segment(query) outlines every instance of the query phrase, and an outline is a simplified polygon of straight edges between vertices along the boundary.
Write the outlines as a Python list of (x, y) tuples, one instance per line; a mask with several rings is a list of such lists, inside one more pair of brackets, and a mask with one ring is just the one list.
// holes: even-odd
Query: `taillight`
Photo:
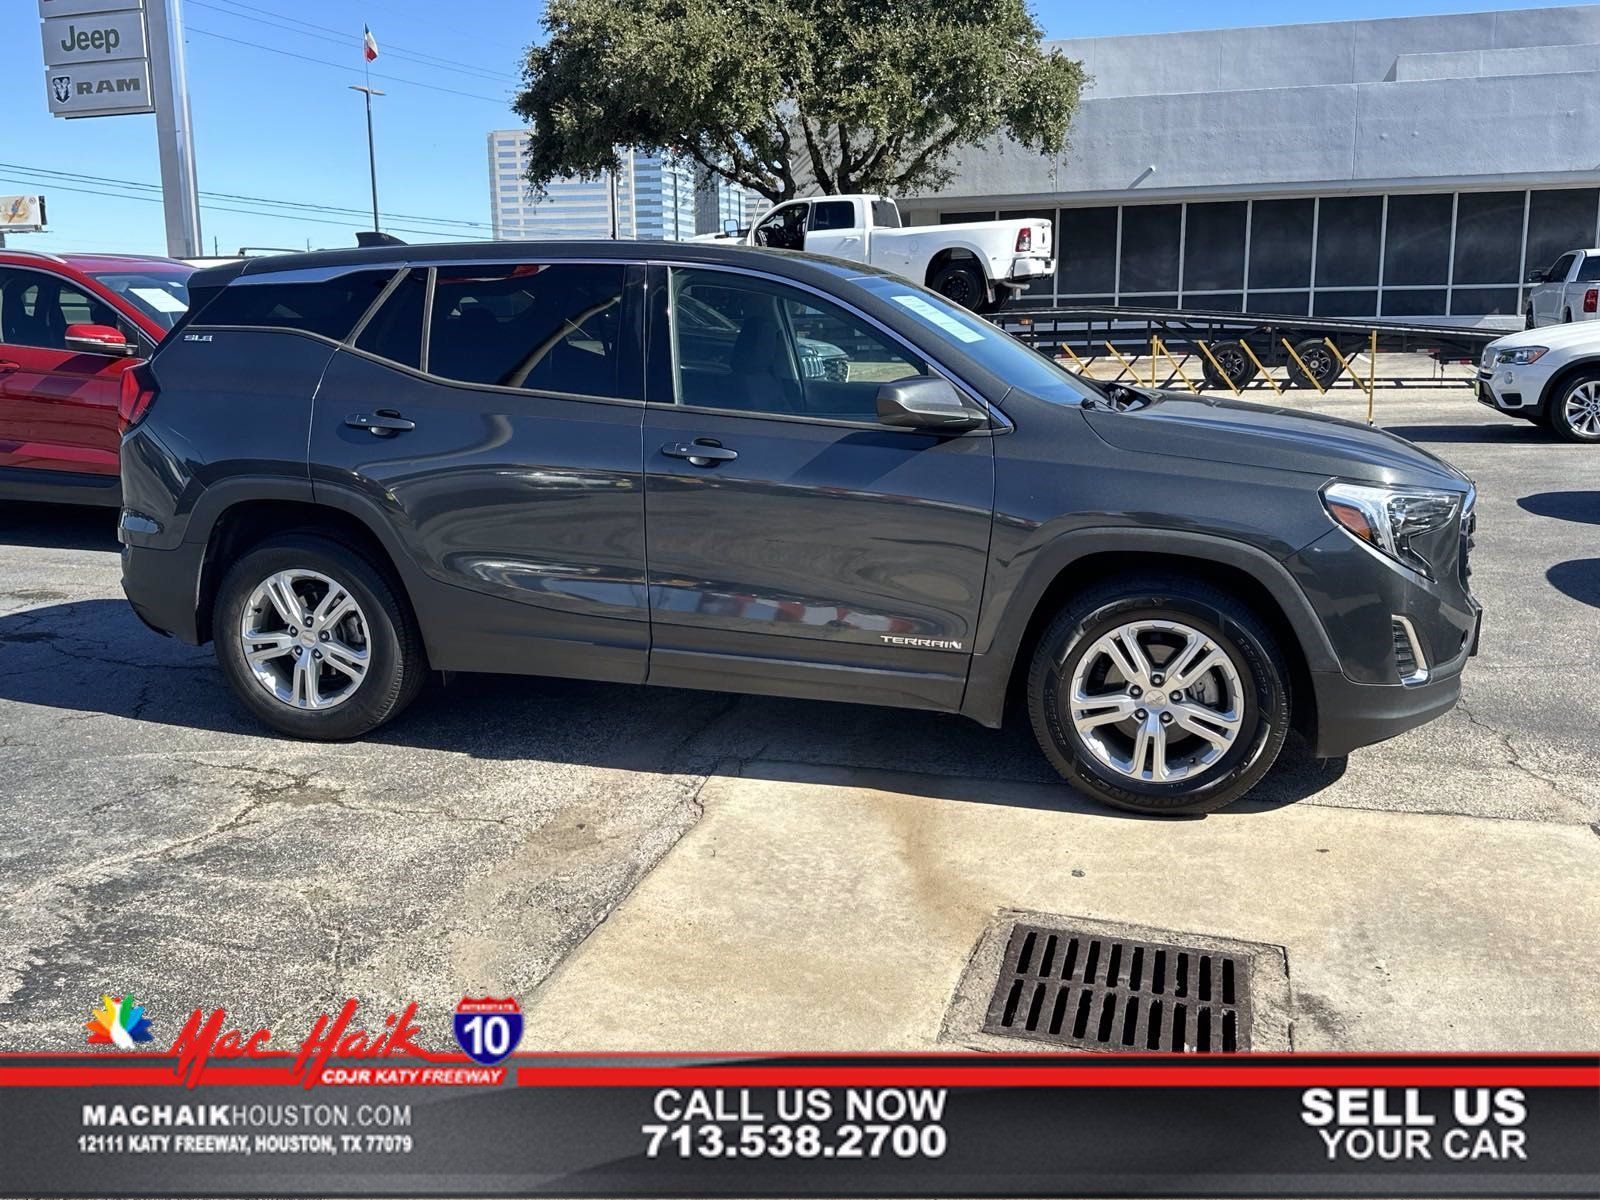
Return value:
[(1586, 290), (1583, 302), (1583, 311), (1587, 313), (1595, 313), (1597, 310), (1597, 301), (1600, 301), (1600, 289), (1595, 288), (1591, 288)]
[(118, 410), (119, 432), (125, 432), (138, 423), (146, 416), (157, 395), (156, 383), (147, 366), (140, 364), (125, 369), (121, 376)]
[(1031, 251), (1032, 245), (1032, 234), (1031, 227), (1024, 227), (1018, 233), (1015, 246), (1015, 252), (1021, 253)]

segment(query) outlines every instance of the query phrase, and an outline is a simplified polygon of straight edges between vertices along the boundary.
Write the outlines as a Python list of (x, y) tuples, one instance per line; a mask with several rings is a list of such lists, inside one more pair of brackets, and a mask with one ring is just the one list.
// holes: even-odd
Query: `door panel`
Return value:
[[(652, 403), (645, 417), (644, 451), (652, 639), (650, 682), (952, 709), (960, 705), (987, 564), (994, 481), (992, 438), (982, 435), (943, 438), (906, 430), (815, 420), (795, 413), (829, 401), (817, 393), (856, 392), (860, 384), (798, 376), (795, 334), (773, 355), (789, 366), (724, 381), (723, 393), (751, 412), (723, 412)], [(763, 288), (723, 304), (748, 343), (750, 323), (769, 321), (759, 299), (777, 297), (784, 312), (806, 307), (836, 322), (827, 336), (846, 346), (845, 373), (886, 372), (886, 354), (867, 344), (879, 335), (832, 306), (789, 288), (722, 276), (729, 288)], [(735, 457), (683, 457), (705, 443)], [(718, 363), (679, 362), (682, 372), (714, 370)], [(709, 278), (716, 273), (680, 272), (681, 278)], [(703, 380), (689, 384), (704, 398)], [(839, 326), (858, 323), (855, 336)]]
[[(309, 455), (318, 499), (336, 489), (354, 490), (379, 509), (412, 563), (433, 583), (419, 604), (435, 668), (504, 671), (641, 682), (645, 675), (649, 631), (644, 562), (644, 507), (640, 455), (641, 403), (455, 382), (400, 369), (359, 353), (340, 351), (318, 391)], [(613, 313), (601, 329), (593, 277), (574, 281), (570, 265), (544, 274), (457, 285), (455, 301), (441, 266), (429, 342), (429, 366), (462, 373), (489, 365), (497, 378), (546, 378), (571, 384), (587, 360), (619, 390), (638, 392), (639, 351), (626, 314)], [(552, 297), (571, 300), (575, 329), (562, 337)], [(413, 428), (375, 434), (369, 426), (399, 421)], [(403, 288), (390, 301), (405, 303)]]
[(135, 364), (133, 359), (67, 350), (64, 339), (66, 326), (73, 323), (122, 324), (110, 308), (70, 283), (41, 272), (0, 267), (0, 466), (111, 476), (118, 474), (118, 405), (122, 372)]

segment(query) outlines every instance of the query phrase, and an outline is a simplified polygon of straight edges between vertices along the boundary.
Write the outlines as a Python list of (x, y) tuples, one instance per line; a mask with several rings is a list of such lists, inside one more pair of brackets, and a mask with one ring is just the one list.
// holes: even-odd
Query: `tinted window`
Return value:
[(623, 323), (624, 267), (620, 265), (523, 263), (512, 266), (438, 267), (429, 329), (428, 372), (459, 381), (601, 397), (636, 398), (635, 361), (625, 365), (632, 339), (626, 336)]
[(1125, 295), (1131, 292), (1174, 291), (1178, 285), (1179, 249), (1181, 206), (1177, 205), (1124, 206), (1123, 213), (1121, 292)]
[[(1389, 198), (1384, 264), (1384, 285), (1443, 285), (1449, 280), (1449, 253), (1453, 204), (1453, 196), (1447, 193), (1428, 195), (1394, 195)], [(1385, 311), (1390, 311), (1386, 300)]]
[(1535, 191), (1530, 196), (1526, 261), (1529, 270), (1549, 263), (1562, 252), (1595, 244), (1597, 208), (1600, 203), (1600, 190), (1590, 188)]
[(1314, 315), (1347, 318), (1368, 318), (1376, 315), (1378, 299), (1376, 290), (1338, 291), (1317, 290), (1314, 297)]
[[(1370, 286), (1377, 284), (1383, 203), (1381, 196), (1323, 197), (1318, 213), (1316, 287), (1361, 285)], [(1319, 295), (1316, 312), (1332, 314)], [(1364, 315), (1369, 315), (1374, 309), (1369, 308)]]
[[(344, 340), (395, 274), (393, 269), (359, 271), (318, 282), (253, 282), (249, 276), (241, 276), (223, 290), (195, 318), (198, 325), (270, 327), (311, 333), (337, 340)], [(270, 280), (276, 278), (270, 274), (255, 278)]]
[(75, 324), (96, 324), (119, 328), (115, 312), (107, 305), (57, 277), (31, 271), (0, 268), (0, 343), (46, 349), (66, 350), (66, 327)]
[[(1243, 202), (1188, 204), (1185, 231), (1184, 291), (1229, 290), (1242, 288), (1244, 269), (1244, 247), (1247, 205)], [(1202, 307), (1217, 307), (1210, 298), (1205, 298)]]
[(1059, 291), (1065, 295), (1082, 295), (1111, 292), (1116, 284), (1117, 230), (1117, 209), (1113, 207), (1061, 209), (1055, 244), (1058, 262)]
[[(1252, 288), (1303, 288), (1309, 285), (1312, 254), (1314, 203), (1311, 199), (1257, 200), (1252, 206), (1251, 240), (1249, 262), (1249, 280)], [(1303, 308), (1262, 310), (1280, 312), (1304, 312)]]
[(673, 335), (678, 403), (714, 408), (860, 421), (876, 420), (876, 395), (880, 383), (926, 374), (927, 368), (866, 323), (827, 301), (785, 286), (714, 271), (674, 270), (672, 276)]
[(811, 213), (811, 229), (818, 231), (853, 228), (855, 223), (854, 214), (854, 203), (847, 201), (814, 202)]
[(408, 367), (419, 368), (421, 364), (421, 347), (424, 310), (428, 270), (420, 268), (410, 271), (370, 320), (354, 342), (359, 349)]
[(879, 199), (872, 201), (872, 214), (873, 226), (881, 228), (897, 228), (901, 227), (900, 215), (896, 204), (890, 200)]
[(1436, 317), (1444, 315), (1447, 307), (1445, 289), (1385, 289), (1382, 299), (1383, 316), (1409, 316)]
[(1600, 256), (1589, 256), (1584, 259), (1578, 273), (1577, 280), (1583, 282), (1592, 282), (1600, 279)]
[(1252, 312), (1277, 315), (1309, 315), (1310, 293), (1305, 291), (1265, 292), (1252, 291), (1248, 297), (1247, 310)]
[(1451, 315), (1460, 316), (1514, 315), (1518, 313), (1518, 290), (1514, 288), (1457, 288), (1451, 292)]
[[(1458, 199), (1454, 269), (1454, 283), (1502, 283), (1519, 282), (1525, 198), (1523, 192), (1494, 192), (1490, 193), (1462, 193)], [(1514, 298), (1509, 311), (1516, 311)]]
[(1566, 281), (1576, 255), (1572, 254), (1561, 255), (1548, 270), (1548, 282), (1558, 283)]

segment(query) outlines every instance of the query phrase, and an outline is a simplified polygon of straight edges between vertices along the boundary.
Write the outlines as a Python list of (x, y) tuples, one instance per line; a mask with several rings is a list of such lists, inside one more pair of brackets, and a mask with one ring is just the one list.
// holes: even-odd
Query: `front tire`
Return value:
[(1243, 796), (1267, 773), (1279, 755), (1289, 727), (1288, 669), (1269, 630), (1249, 608), (1221, 590), (1180, 577), (1128, 578), (1098, 586), (1071, 600), (1051, 623), (1035, 649), (1028, 676), (1027, 699), (1034, 732), (1046, 756), (1070, 784), (1112, 806), (1148, 814), (1175, 815), (1211, 812)]
[(427, 674), (426, 656), (413, 614), (386, 572), (357, 550), (325, 536), (298, 532), (271, 539), (252, 548), (226, 571), (215, 597), (212, 626), (217, 661), (236, 696), (260, 721), (285, 734), (311, 740), (344, 740), (363, 736), (396, 715), (414, 699)]
[(1588, 444), (1600, 443), (1600, 371), (1587, 371), (1566, 379), (1558, 393), (1551, 398), (1547, 412), (1549, 428), (1562, 440)]

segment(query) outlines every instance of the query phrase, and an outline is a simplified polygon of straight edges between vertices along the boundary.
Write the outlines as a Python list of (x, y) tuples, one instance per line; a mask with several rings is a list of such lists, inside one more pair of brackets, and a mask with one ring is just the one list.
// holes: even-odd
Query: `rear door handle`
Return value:
[(394, 433), (415, 430), (415, 422), (401, 417), (398, 413), (387, 410), (381, 410), (374, 414), (353, 414), (345, 418), (345, 425), (356, 428), (366, 429), (375, 436), (390, 436)]
[(703, 467), (710, 466), (718, 462), (732, 461), (738, 458), (738, 453), (731, 449), (724, 447), (710, 439), (699, 439), (692, 443), (669, 443), (662, 446), (661, 453), (667, 456), (686, 459), (693, 465)]
[(8, 374), (16, 371), (20, 369), (20, 364), (14, 361), (6, 360), (0, 360), (0, 374)]

